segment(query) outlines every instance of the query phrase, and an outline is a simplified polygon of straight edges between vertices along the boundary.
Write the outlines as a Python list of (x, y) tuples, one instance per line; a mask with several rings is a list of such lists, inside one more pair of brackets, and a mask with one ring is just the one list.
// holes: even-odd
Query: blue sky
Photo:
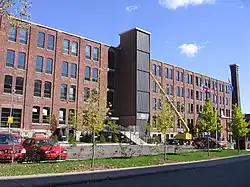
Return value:
[(159, 0), (69, 0), (33, 0), (33, 4), (31, 9), (32, 21), (62, 30), (87, 37), (96, 40), (116, 46), (120, 43), (118, 34), (136, 26), (151, 32), (151, 51), (152, 57), (181, 67), (227, 81), (230, 76), (229, 64), (236, 63), (240, 65), (240, 78), (242, 105), (243, 112), (250, 113), (250, 90), (248, 86), (250, 78), (250, 50), (250, 3), (246, 0)]

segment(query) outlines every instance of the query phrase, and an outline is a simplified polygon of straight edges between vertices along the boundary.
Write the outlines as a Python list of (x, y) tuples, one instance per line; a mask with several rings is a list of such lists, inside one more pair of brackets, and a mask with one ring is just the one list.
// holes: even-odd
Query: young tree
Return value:
[(20, 23), (15, 19), (13, 17), (22, 19), (29, 18), (30, 18), (30, 14), (29, 14), (28, 10), (31, 6), (31, 0), (0, 0), (0, 14), (7, 17), (11, 23), (11, 24), (16, 25)]
[(50, 121), (50, 129), (52, 134), (55, 132), (58, 126), (58, 122), (56, 116), (53, 114)]
[(245, 135), (249, 132), (249, 128), (248, 128), (250, 124), (246, 122), (245, 117), (242, 113), (240, 107), (238, 105), (234, 105), (233, 107), (233, 111), (232, 120), (230, 124), (231, 130), (234, 136), (236, 137), (237, 143), (238, 153), (239, 151), (239, 138), (242, 137), (247, 136)]
[(94, 164), (95, 154), (95, 146), (96, 142), (95, 141), (95, 137), (100, 131), (104, 129), (105, 125), (105, 121), (108, 117), (108, 113), (109, 109), (105, 106), (100, 104), (100, 96), (99, 91), (95, 90), (94, 92), (93, 90), (87, 102), (84, 106), (84, 108), (78, 118), (78, 126), (77, 124), (78, 130), (80, 130), (90, 132), (92, 133), (92, 159), (91, 166), (92, 168)]
[[(216, 110), (215, 112), (213, 108), (212, 101), (210, 100), (208, 100), (205, 104), (203, 108), (203, 110), (199, 115), (199, 120), (198, 129), (199, 133), (205, 133), (203, 132), (209, 133), (213, 132), (220, 131), (222, 127), (218, 122), (218, 120)], [(209, 154), (209, 136), (206, 137), (208, 137), (207, 141), (208, 147), (208, 156)]]
[(174, 117), (175, 115), (171, 106), (167, 100), (164, 95), (162, 95), (161, 100), (161, 105), (160, 109), (156, 112), (156, 127), (159, 132), (163, 133), (165, 137), (164, 138), (164, 160), (166, 160), (167, 150), (167, 146), (166, 141), (167, 143), (166, 137), (167, 131), (168, 133), (169, 128), (173, 127), (175, 123), (174, 121)]

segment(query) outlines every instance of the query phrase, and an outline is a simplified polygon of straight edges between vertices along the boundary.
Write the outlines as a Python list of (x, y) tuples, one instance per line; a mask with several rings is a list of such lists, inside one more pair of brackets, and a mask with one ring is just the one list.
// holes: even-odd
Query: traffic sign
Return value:
[(13, 116), (9, 116), (8, 119), (8, 124), (13, 124)]

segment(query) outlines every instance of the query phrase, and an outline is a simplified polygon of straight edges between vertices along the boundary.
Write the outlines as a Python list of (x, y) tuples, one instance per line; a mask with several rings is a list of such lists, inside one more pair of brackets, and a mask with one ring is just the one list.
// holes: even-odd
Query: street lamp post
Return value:
[[(16, 91), (15, 89), (12, 89), (11, 102), (10, 115), (11, 118), (13, 113), (13, 109), (14, 105), (13, 107), (14, 103), (14, 95)], [(11, 130), (11, 124), (12, 123), (8, 122), (8, 130), (9, 134)]]

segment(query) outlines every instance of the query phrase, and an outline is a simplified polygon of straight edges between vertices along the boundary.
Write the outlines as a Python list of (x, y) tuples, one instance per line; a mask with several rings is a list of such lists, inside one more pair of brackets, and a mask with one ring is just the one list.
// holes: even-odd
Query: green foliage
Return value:
[(103, 133), (100, 133), (100, 143), (105, 143), (106, 141), (105, 137)]
[(105, 123), (104, 122), (108, 117), (107, 113), (109, 109), (109, 108), (106, 107), (101, 105), (100, 102), (100, 96), (99, 92), (95, 91), (97, 92), (92, 92), (92, 93), (84, 107), (81, 114), (79, 115), (78, 122), (77, 126), (78, 130), (85, 131), (89, 131), (95, 134), (97, 134), (105, 127)]
[(75, 113), (71, 111), (70, 110), (69, 116), (69, 120), (68, 121), (69, 125), (73, 126), (75, 128), (77, 126), (77, 122)]
[(240, 107), (239, 109), (238, 105), (234, 105), (233, 107), (233, 111), (232, 120), (230, 124), (231, 130), (234, 136), (238, 137), (242, 137), (246, 135), (249, 131), (248, 127), (249, 125), (250, 124), (246, 122), (245, 117), (242, 113)]
[(198, 131), (201, 132), (215, 132), (216, 130), (216, 128), (221, 131), (222, 127), (218, 122), (217, 114), (216, 111), (213, 110), (213, 106), (211, 100), (210, 100), (206, 102), (203, 108), (203, 109), (202, 113), (199, 114), (199, 118)]
[(73, 134), (70, 134), (69, 137), (68, 141), (70, 145), (70, 146), (75, 147), (76, 147), (77, 143), (75, 138)]
[(166, 134), (168, 132), (169, 128), (173, 127), (175, 123), (174, 120), (174, 116), (175, 116), (170, 104), (169, 103), (166, 99), (164, 95), (163, 94), (161, 101), (161, 107), (156, 113), (156, 127), (158, 131), (164, 134)]
[(119, 139), (116, 133), (112, 133), (112, 142), (114, 143), (118, 143), (119, 141)]
[(56, 135), (51, 135), (50, 138), (56, 142), (60, 141), (58, 140), (58, 136)]

